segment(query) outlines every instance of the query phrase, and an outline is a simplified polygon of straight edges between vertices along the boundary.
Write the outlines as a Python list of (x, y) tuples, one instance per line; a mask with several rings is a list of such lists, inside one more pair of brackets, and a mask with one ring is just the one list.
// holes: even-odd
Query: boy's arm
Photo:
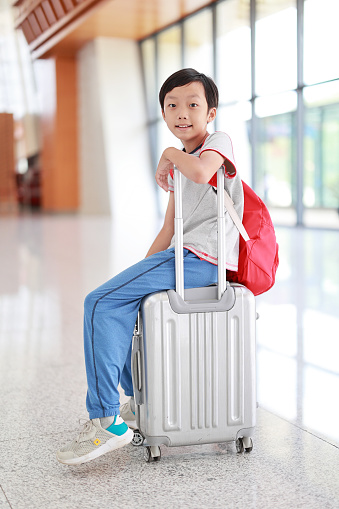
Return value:
[(211, 150), (204, 152), (198, 158), (194, 155), (186, 153), (173, 147), (168, 147), (163, 153), (160, 159), (155, 177), (158, 184), (161, 187), (166, 191), (168, 191), (168, 175), (174, 164), (182, 174), (189, 179), (197, 183), (204, 184), (208, 183), (213, 176), (224, 162), (224, 157), (217, 152)]
[(170, 192), (169, 200), (165, 216), (164, 223), (160, 231), (149, 250), (146, 256), (147, 257), (153, 254), (167, 249), (174, 234), (174, 212), (175, 208), (174, 203), (174, 193)]

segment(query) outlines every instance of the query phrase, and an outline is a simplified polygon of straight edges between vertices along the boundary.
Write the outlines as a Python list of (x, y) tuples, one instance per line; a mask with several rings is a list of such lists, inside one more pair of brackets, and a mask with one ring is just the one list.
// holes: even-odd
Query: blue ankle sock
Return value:
[(128, 426), (127, 425), (122, 419), (120, 416), (114, 416), (114, 418), (113, 422), (106, 430), (116, 435), (120, 436), (124, 434), (128, 430)]

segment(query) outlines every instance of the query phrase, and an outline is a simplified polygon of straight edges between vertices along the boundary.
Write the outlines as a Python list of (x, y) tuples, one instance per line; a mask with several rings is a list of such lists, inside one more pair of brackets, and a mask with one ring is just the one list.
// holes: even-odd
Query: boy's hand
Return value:
[(171, 169), (173, 169), (173, 163), (167, 158), (165, 154), (166, 150), (165, 150), (162, 155), (158, 164), (158, 165), (155, 177), (157, 184), (163, 189), (167, 192), (169, 188), (168, 181), (168, 175)]

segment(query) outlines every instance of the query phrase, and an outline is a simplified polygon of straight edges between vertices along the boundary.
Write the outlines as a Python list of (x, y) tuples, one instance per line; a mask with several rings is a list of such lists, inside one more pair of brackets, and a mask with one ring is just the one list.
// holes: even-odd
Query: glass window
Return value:
[(257, 129), (256, 160), (256, 190), (268, 206), (278, 209), (274, 217), (272, 209), (273, 219), (282, 224), (296, 224), (295, 208), (296, 202), (296, 118), (297, 96), (295, 92), (282, 93), (273, 97), (261, 98), (256, 101)]
[(256, 94), (261, 95), (279, 92), (296, 88), (297, 84), (297, 21), (296, 0), (282, 0), (278, 2), (275, 0), (263, 0), (257, 3), (256, 40)]
[(158, 39), (158, 76), (159, 88), (170, 75), (178, 70), (182, 67), (181, 62), (181, 30), (179, 26), (175, 26), (159, 34)]
[(251, 117), (251, 102), (240, 102), (230, 106), (224, 107), (220, 107), (217, 114), (218, 122), (218, 130), (226, 132), (231, 138), (234, 151), (235, 160), (237, 169), (242, 179), (250, 185), (251, 183), (251, 152), (249, 136), (249, 124)]
[(0, 95), (0, 111), (12, 113), (16, 119), (22, 118), (27, 112), (36, 112), (37, 108), (32, 69), (31, 60), (27, 45), (21, 32), (15, 32), (12, 24), (11, 17), (4, 16), (7, 21), (8, 25), (5, 29), (4, 35), (0, 37), (0, 74), (1, 78)]
[(144, 40), (141, 44), (141, 50), (143, 65), (145, 81), (147, 103), (149, 120), (154, 119), (159, 114), (158, 111), (156, 99), (157, 97), (156, 82), (155, 67), (155, 40), (152, 38)]
[(305, 224), (316, 226), (339, 227), (339, 217), (338, 213), (339, 207), (339, 146), (338, 142), (339, 136), (339, 80), (329, 83), (308, 87), (304, 89), (305, 112), (304, 163), (304, 186), (303, 201), (305, 208)]
[(338, 0), (306, 0), (304, 6), (304, 80), (306, 84), (310, 84), (333, 79), (339, 77), (339, 60), (336, 55), (336, 50), (339, 46), (339, 33), (338, 29), (339, 9), (339, 4)]
[(229, 103), (236, 100), (247, 99), (251, 98), (251, 33), (249, 24), (250, 14), (250, 5), (249, 0), (229, 0), (216, 5), (217, 37), (216, 43), (217, 57), (217, 78), (221, 103)]
[(211, 9), (206, 9), (184, 21), (184, 67), (191, 67), (212, 77), (213, 77), (213, 47), (212, 24), (212, 13)]

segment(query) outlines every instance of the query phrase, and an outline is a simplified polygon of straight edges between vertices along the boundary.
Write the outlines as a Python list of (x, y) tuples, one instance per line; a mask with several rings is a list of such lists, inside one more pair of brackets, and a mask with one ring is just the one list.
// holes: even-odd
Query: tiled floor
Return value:
[(339, 231), (277, 229), (281, 261), (276, 286), (270, 292), (257, 298), (257, 308), (260, 315), (257, 328), (258, 359), (258, 421), (252, 454), (237, 455), (233, 444), (227, 444), (164, 449), (160, 463), (145, 464), (141, 449), (129, 446), (78, 467), (67, 467), (56, 462), (55, 451), (76, 433), (78, 416), (85, 413), (84, 401), (86, 388), (82, 347), (82, 305), (85, 294), (119, 270), (142, 257), (148, 246), (138, 238), (138, 231), (133, 237), (134, 250), (107, 218), (66, 216), (28, 216), (0, 219), (0, 508), (46, 508), (50, 509), (118, 507), (125, 508), (253, 508), (316, 509), (339, 508)]

